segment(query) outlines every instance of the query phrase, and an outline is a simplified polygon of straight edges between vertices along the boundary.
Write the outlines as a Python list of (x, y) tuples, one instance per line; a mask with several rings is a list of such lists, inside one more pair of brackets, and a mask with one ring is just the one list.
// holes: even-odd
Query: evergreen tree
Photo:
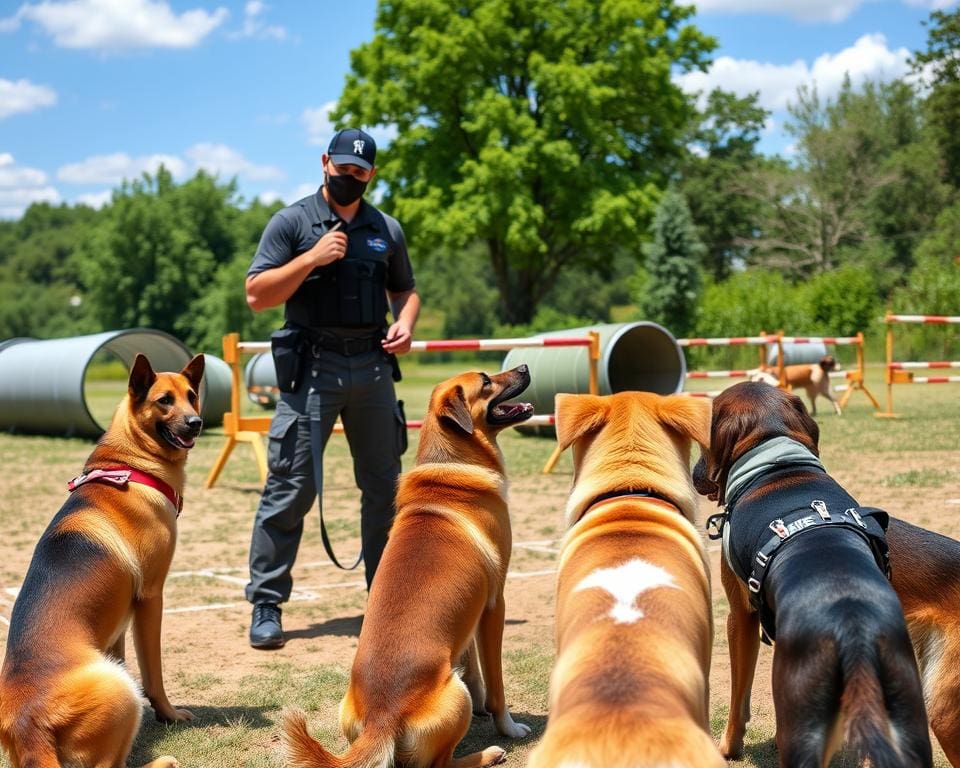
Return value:
[(694, 327), (697, 304), (701, 289), (699, 266), (704, 247), (697, 235), (689, 208), (683, 195), (674, 189), (669, 189), (662, 198), (656, 213), (652, 228), (653, 242), (646, 244), (643, 249), (646, 260), (646, 278), (643, 282), (643, 293), (637, 300), (643, 317), (661, 323), (676, 336), (685, 336)]

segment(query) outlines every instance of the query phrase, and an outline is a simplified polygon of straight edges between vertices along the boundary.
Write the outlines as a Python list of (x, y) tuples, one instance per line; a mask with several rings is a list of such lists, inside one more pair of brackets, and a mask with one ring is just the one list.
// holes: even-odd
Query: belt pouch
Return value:
[(295, 392), (300, 383), (300, 376), (302, 368), (304, 351), (302, 334), (298, 329), (285, 328), (272, 332), (271, 337), (271, 350), (276, 372), (278, 386), (281, 391), (289, 393)]

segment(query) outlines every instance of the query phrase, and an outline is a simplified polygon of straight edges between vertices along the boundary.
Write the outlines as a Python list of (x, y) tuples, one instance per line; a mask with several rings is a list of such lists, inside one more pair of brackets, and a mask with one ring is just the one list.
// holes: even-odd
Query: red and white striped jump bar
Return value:
[(507, 350), (518, 348), (590, 346), (592, 340), (588, 337), (533, 337), (529, 338), (499, 339), (445, 340), (438, 340), (416, 341), (412, 342), (410, 351), (440, 351), (463, 350)]
[(895, 315), (891, 314), (886, 316), (886, 322), (918, 323), (939, 324), (960, 324), (960, 316), (911, 315)]
[(860, 339), (856, 337), (789, 337), (785, 336), (781, 339), (783, 343), (800, 345), (801, 344), (808, 344), (819, 343), (839, 345), (851, 345), (860, 343)]
[(909, 369), (937, 369), (960, 368), (960, 361), (949, 361), (929, 362), (921, 361), (919, 362), (894, 362), (888, 364), (888, 368), (900, 370)]
[[(476, 350), (493, 351), (520, 348), (590, 346), (592, 340), (588, 337), (533, 337), (529, 338), (503, 339), (429, 340), (412, 342), (410, 351), (437, 351)], [(238, 351), (250, 353), (271, 352), (270, 342), (238, 342)]]
[(774, 343), (778, 340), (778, 336), (755, 336), (753, 337), (711, 338), (699, 338), (677, 339), (677, 344), (682, 347), (703, 346), (722, 346), (745, 345), (758, 345)]
[(750, 370), (707, 371), (688, 371), (685, 378), (692, 379), (729, 378), (743, 378), (751, 376), (756, 373), (758, 369)]
[(943, 383), (953, 383), (960, 382), (960, 376), (947, 376), (943, 377), (913, 377), (910, 383), (936, 384)]

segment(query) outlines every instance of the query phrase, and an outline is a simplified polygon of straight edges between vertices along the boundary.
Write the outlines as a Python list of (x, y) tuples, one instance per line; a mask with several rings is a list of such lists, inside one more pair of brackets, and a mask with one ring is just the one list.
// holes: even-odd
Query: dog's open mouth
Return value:
[(174, 433), (166, 424), (160, 423), (157, 427), (157, 431), (163, 439), (176, 449), (189, 450), (195, 445), (195, 437), (191, 436), (181, 436)]
[(487, 417), (488, 422), (494, 424), (511, 424), (526, 420), (533, 415), (534, 409), (531, 403), (505, 403), (510, 399), (521, 393), (526, 389), (530, 382), (529, 374), (519, 377), (515, 384), (507, 388), (491, 402), (488, 408)]

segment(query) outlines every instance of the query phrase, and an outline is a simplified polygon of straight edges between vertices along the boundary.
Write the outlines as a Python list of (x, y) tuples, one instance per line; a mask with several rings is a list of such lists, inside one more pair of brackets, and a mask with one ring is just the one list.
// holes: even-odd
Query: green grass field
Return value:
[[(315, 512), (308, 517), (295, 575), (296, 599), (285, 606), (284, 621), (290, 639), (284, 650), (255, 652), (246, 643), (250, 607), (243, 600), (250, 527), (261, 488), (250, 446), (238, 445), (214, 489), (206, 490), (203, 483), (225, 440), (221, 429), (209, 429), (192, 452), (178, 548), (166, 589), (163, 654), (167, 691), (173, 704), (191, 709), (199, 719), (170, 727), (156, 724), (148, 707), (130, 764), (138, 765), (165, 753), (175, 755), (183, 766), (235, 766), (273, 768), (282, 765), (277, 726), (284, 707), (304, 707), (314, 734), (338, 752), (346, 746), (337, 724), (337, 705), (346, 688), (366, 596), (359, 573), (340, 573), (325, 563)], [(855, 393), (843, 417), (837, 417), (820, 401), (821, 446), (826, 467), (862, 502), (885, 507), (892, 513), (952, 536), (960, 535), (960, 385), (899, 386), (893, 391), (899, 419), (877, 419), (863, 393)], [(553, 440), (510, 432), (500, 438), (510, 477), (515, 547), (508, 584), (504, 663), (508, 700), (515, 718), (533, 726), (533, 737), (515, 744), (500, 738), (488, 720), (475, 719), (458, 755), (496, 743), (509, 750), (508, 765), (521, 765), (546, 726), (548, 681), (553, 659), (553, 582), (563, 509), (572, 479), (570, 456), (564, 455), (550, 476), (540, 471), (554, 447)], [(6, 470), (0, 480), (0, 513), (5, 533), (0, 539), (0, 618), (8, 619), (16, 586), (21, 582), (37, 539), (66, 496), (65, 482), (78, 473), (93, 444), (79, 439), (0, 434), (0, 458)], [(335, 435), (326, 454), (325, 512), (340, 559), (351, 557), (358, 547), (358, 502), (346, 440)], [(776, 765), (770, 682), (770, 651), (764, 648), (756, 678), (746, 757), (730, 765), (762, 768)], [(712, 549), (716, 630), (712, 676), (712, 728), (717, 736), (725, 723), (729, 687), (724, 626), (726, 607), (717, 575), (717, 551)], [(405, 366), (399, 392), (411, 420), (423, 415), (432, 385), (453, 373), (481, 367), (461, 362), (438, 364), (421, 362)], [(90, 382), (86, 396), (96, 414), (108, 417), (123, 390), (123, 382)], [(883, 405), (885, 394), (879, 367), (869, 370), (868, 385)], [(418, 435), (413, 431), (403, 467), (412, 466)], [(839, 756), (833, 765), (854, 765), (850, 756)], [(417, 642), (418, 627), (410, 626), (410, 642)], [(7, 624), (0, 621), (0, 641), (6, 637)], [(700, 512), (707, 515), (713, 507), (704, 501)], [(262, 412), (251, 404), (243, 406), (252, 414)], [(709, 382), (712, 390), (728, 382)], [(940, 753), (937, 766), (948, 766)]]

